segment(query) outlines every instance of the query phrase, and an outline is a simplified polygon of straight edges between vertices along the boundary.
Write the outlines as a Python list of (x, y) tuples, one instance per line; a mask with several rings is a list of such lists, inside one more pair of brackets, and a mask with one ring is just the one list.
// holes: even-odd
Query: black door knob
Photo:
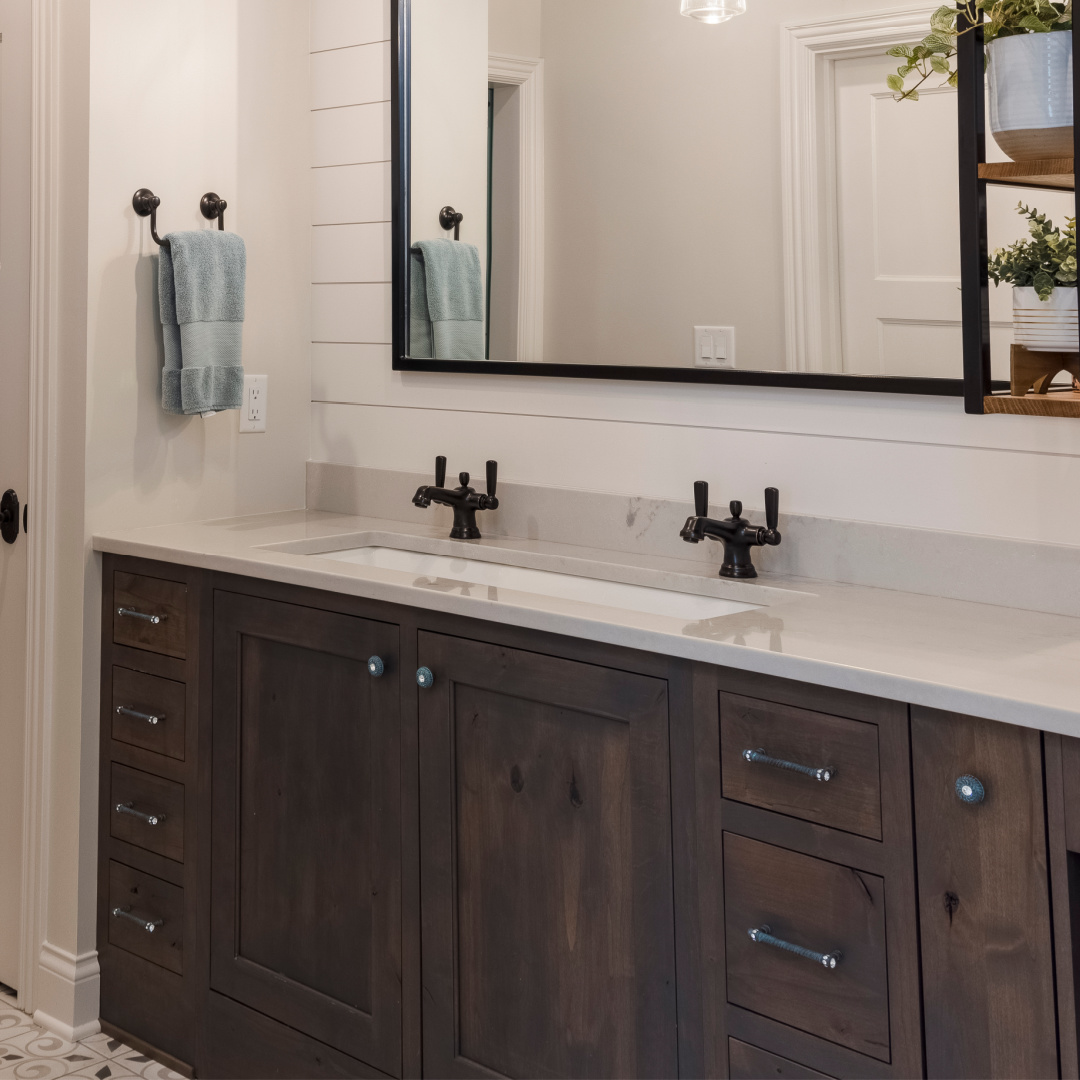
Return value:
[(0, 499), (0, 537), (8, 544), (14, 544), (20, 534), (20, 505), (18, 497), (14, 490), (8, 489)]

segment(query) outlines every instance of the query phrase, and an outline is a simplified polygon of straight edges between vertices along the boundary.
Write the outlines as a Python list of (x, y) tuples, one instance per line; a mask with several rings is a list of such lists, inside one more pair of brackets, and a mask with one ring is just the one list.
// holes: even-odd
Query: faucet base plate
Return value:
[(450, 539), (461, 540), (482, 539), (480, 530), (474, 526), (473, 527), (461, 526), (455, 525), (450, 534)]
[(719, 572), (719, 576), (727, 578), (743, 579), (756, 578), (758, 575), (755, 567), (751, 564), (735, 564), (726, 562), (722, 564)]

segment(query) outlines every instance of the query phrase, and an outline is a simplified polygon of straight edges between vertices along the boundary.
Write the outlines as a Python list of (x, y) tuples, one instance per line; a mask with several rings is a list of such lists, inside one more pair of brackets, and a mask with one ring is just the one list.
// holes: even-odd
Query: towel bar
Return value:
[[(137, 215), (144, 217), (150, 216), (151, 236), (160, 247), (170, 248), (170, 242), (158, 235), (156, 227), (156, 213), (161, 201), (150, 189), (142, 188), (136, 191), (132, 199), (132, 205)], [(219, 231), (224, 231), (224, 212), (228, 205), (226, 201), (213, 192), (206, 192), (200, 201), (200, 210), (204, 217), (210, 220), (217, 219)]]

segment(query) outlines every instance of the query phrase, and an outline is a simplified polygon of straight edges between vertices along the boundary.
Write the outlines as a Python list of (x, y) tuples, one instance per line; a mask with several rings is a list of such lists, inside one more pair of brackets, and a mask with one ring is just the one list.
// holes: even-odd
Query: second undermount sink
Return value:
[(691, 621), (703, 620), (757, 609), (761, 606), (722, 598), (485, 561), (381, 546), (367, 546), (318, 554), (313, 557), (415, 574), (427, 580), (418, 583), (434, 588), (449, 586), (498, 588)]

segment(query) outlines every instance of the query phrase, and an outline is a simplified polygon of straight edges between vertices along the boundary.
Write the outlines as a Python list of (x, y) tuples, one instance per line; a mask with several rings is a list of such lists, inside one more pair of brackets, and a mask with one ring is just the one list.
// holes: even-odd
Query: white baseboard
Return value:
[(43, 1028), (69, 1041), (77, 1042), (99, 1032), (100, 970), (96, 949), (77, 955), (45, 941), (40, 949), (37, 977), (35, 983), (35, 999), (39, 1006), (33, 1014), (34, 1022)]

